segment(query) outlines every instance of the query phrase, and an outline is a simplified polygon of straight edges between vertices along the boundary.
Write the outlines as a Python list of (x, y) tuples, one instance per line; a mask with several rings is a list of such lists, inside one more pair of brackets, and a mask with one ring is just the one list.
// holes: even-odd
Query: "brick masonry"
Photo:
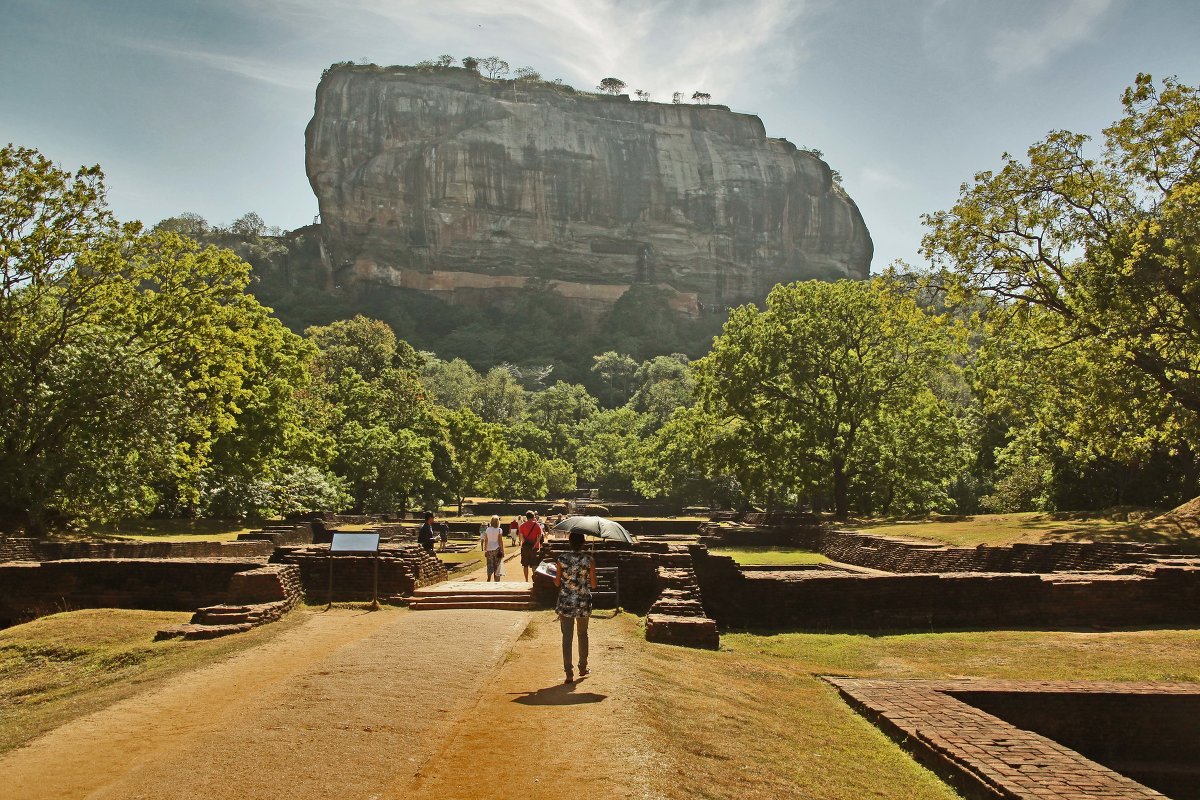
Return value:
[(939, 572), (1041, 573), (1071, 571), (1106, 571), (1133, 564), (1150, 562), (1172, 551), (1169, 547), (1136, 543), (1055, 542), (969, 547), (954, 547), (927, 542), (848, 531), (825, 531), (820, 534), (816, 549), (835, 561), (896, 573)]
[[(1080, 748), (1119, 753), (1115, 762), (1181, 800), (1190, 800), (1198, 795), (1199, 762), (1196, 757), (1200, 684), (1174, 683), (1038, 682), (978, 680), (938, 681), (897, 681), (830, 677), (825, 679), (835, 686), (849, 705), (874, 723), (928, 767), (945, 778), (969, 798), (1032, 800), (1083, 800), (1087, 798), (1164, 798), (1163, 794), (1085, 756), (1059, 741), (1011, 723), (988, 711), (1019, 717), (1023, 725), (1050, 728)], [(1118, 712), (1117, 725), (1093, 725), (1060, 718), (1065, 703), (1082, 719), (1103, 720)]]
[(19, 560), (44, 561), (91, 559), (154, 559), (247, 558), (268, 558), (273, 550), (273, 545), (266, 541), (243, 541), (231, 542), (209, 541), (175, 542), (133, 541), (76, 541), (64, 542), (27, 539), (8, 539), (0, 541), (0, 562)]
[(194, 614), (189, 623), (171, 626), (157, 631), (156, 640), (171, 638), (208, 639), (245, 631), (280, 619), (303, 600), (300, 569), (297, 565), (273, 564), (231, 575), (224, 603), (200, 608)]
[(0, 564), (0, 625), (8, 625), (48, 613), (84, 608), (134, 608), (156, 610), (189, 610), (223, 601), (233, 574), (263, 567), (262, 561), (253, 559), (86, 559)]
[(1015, 625), (1039, 627), (1135, 626), (1153, 624), (1194, 624), (1200, 621), (1200, 566), (1153, 564), (1129, 567), (1127, 572), (1021, 574), (961, 573), (858, 574), (819, 570), (780, 572), (742, 571), (731, 558), (710, 555), (703, 546), (692, 546), (693, 562), (708, 613), (724, 628), (777, 628), (854, 629), (987, 627)]
[[(447, 576), (446, 568), (434, 555), (415, 545), (382, 545), (378, 561), (378, 596), (382, 600), (392, 597), (407, 597), (420, 587), (445, 580)], [(331, 561), (327, 545), (313, 545), (305, 548), (279, 548), (272, 558), (272, 562), (296, 565), (300, 570), (303, 590), (310, 602), (323, 602), (329, 599), (329, 580)], [(334, 601), (371, 600), (375, 566), (373, 556), (339, 555), (332, 557)]]

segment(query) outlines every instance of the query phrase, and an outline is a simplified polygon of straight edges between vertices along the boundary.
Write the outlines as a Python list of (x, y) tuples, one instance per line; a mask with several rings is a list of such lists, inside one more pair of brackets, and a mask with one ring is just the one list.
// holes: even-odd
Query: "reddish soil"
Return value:
[(318, 614), (263, 646), (173, 679), (156, 689), (67, 724), (0, 758), (6, 800), (34, 798), (223, 799), (356, 797), (371, 800), (422, 798), (545, 798), (564, 796), (655, 797), (644, 783), (651, 757), (635, 711), (637, 689), (632, 680), (638, 655), (627, 645), (633, 622), (628, 616), (592, 620), (593, 677), (563, 686), (558, 626), (551, 612), (385, 610), (372, 613), (339, 609)]

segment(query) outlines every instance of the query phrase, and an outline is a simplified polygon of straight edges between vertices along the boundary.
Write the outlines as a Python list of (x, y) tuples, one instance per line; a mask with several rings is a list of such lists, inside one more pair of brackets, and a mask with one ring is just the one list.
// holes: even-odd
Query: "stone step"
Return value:
[(651, 613), (647, 615), (646, 632), (646, 641), (709, 649), (719, 649), (719, 633), (715, 621), (706, 617), (677, 616)]
[(514, 601), (495, 599), (480, 599), (428, 598), (411, 602), (409, 608), (414, 611), (429, 610), (468, 609), (514, 610), (537, 610), (537, 604), (530, 600)]

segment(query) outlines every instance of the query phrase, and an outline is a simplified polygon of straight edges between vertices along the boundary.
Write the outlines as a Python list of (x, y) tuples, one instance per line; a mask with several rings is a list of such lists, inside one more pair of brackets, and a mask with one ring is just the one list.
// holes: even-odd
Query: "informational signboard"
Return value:
[(330, 548), (330, 553), (345, 553), (349, 554), (356, 553), (365, 553), (374, 554), (379, 552), (380, 533), (352, 532), (333, 532)]

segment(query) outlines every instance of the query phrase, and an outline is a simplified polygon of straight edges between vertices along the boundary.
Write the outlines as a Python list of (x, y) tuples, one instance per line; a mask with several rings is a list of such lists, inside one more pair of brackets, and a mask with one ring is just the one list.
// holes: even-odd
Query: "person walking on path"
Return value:
[(487, 569), (487, 581), (491, 581), (494, 575), (496, 583), (500, 581), (504, 556), (503, 528), (501, 528), (498, 515), (493, 515), (488, 526), (481, 536), (481, 547), (485, 553)]
[(424, 523), (420, 526), (417, 537), (418, 545), (432, 554), (434, 551), (434, 544), (435, 538), (433, 526), (434, 513), (427, 511), (424, 515)]
[(514, 517), (509, 525), (510, 531), (511, 545), (515, 548), (518, 544), (518, 531), (520, 524), (518, 517)]
[(534, 511), (526, 511), (526, 520), (520, 527), (518, 531), (521, 541), (521, 563), (525, 580), (530, 581), (529, 571), (536, 568), (540, 562), (539, 554), (543, 532), (541, 526), (534, 520)]
[(589, 674), (588, 661), (588, 632), (592, 603), (592, 591), (597, 585), (595, 562), (591, 555), (583, 551), (585, 536), (583, 531), (576, 529), (569, 533), (570, 552), (560, 553), (556, 558), (556, 573), (554, 581), (559, 590), (556, 611), (559, 617), (562, 639), (562, 650), (566, 684), (575, 681), (572, 665), (572, 644), (573, 628), (578, 630), (579, 660), (579, 676), (585, 677)]

